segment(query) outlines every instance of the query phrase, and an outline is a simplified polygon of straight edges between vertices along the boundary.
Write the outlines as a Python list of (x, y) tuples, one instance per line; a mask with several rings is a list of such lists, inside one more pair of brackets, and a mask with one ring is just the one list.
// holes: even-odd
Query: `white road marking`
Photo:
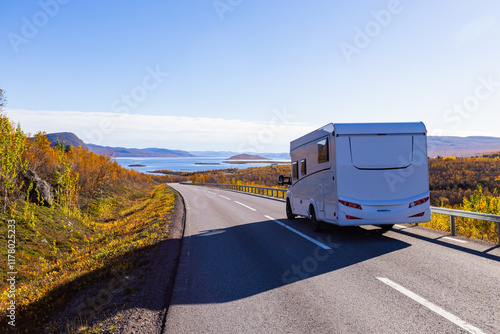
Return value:
[(208, 193), (216, 195), (217, 193), (209, 191), (207, 191)]
[(464, 241), (464, 240), (457, 239), (450, 237), (444, 237), (441, 239), (445, 239), (458, 242), (461, 243), (468, 243), (468, 241)]
[(269, 216), (265, 215), (266, 218), (272, 220), (282, 226), (299, 235), (312, 242), (322, 248), (326, 250), (330, 250), (331, 248), (316, 240), (291, 227), (285, 224), (280, 221), (273, 218)]
[(232, 200), (230, 198), (220, 195), (218, 195), (218, 196), (223, 198), (227, 200)]
[(400, 292), (436, 313), (441, 316), (450, 321), (454, 323), (468, 332), (473, 333), (480, 334), (485, 332), (452, 314), (438, 306), (419, 296), (411, 291), (396, 283), (386, 278), (377, 277), (377, 279)]
[(251, 207), (237, 201), (233, 201), (236, 203), (253, 211), (257, 211), (257, 210)]
[(407, 226), (399, 225), (400, 224), (395, 224), (394, 226), (402, 229), (407, 228)]

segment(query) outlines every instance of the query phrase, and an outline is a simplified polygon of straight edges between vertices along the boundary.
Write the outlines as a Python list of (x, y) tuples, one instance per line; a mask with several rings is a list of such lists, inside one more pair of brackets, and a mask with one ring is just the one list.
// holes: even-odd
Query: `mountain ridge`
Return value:
[(87, 148), (86, 144), (78, 137), (73, 133), (69, 132), (62, 132), (60, 133), (54, 133), (48, 134), (46, 135), (47, 139), (51, 142), (51, 146), (55, 146), (57, 143), (61, 143), (63, 140), (65, 146), (69, 145), (75, 147), (82, 146), (82, 148)]
[(46, 135), (47, 139), (54, 145), (59, 141), (64, 140), (65, 145), (76, 147), (80, 146), (94, 153), (104, 155), (112, 155), (116, 157), (192, 157), (195, 156), (186, 151), (180, 150), (173, 150), (161, 148), (150, 148), (140, 149), (136, 148), (114, 147), (97, 145), (95, 144), (85, 143), (73, 133), (69, 132), (61, 132), (59, 133), (51, 133)]

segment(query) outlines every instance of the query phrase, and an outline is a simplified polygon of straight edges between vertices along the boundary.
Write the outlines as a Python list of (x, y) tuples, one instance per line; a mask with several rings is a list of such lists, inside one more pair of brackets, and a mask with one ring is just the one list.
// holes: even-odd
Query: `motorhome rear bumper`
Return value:
[[(346, 215), (346, 213), (340, 210), (336, 224), (343, 226), (373, 225), (377, 225), (403, 223), (416, 223), (429, 222), (431, 218), (431, 211), (429, 206), (415, 213), (415, 208), (401, 212), (393, 213), (369, 213), (356, 210), (357, 212), (353, 212)], [(421, 213), (423, 211), (423, 216), (411, 217), (410, 216)], [(351, 216), (351, 220), (347, 218)], [(359, 218), (359, 219), (352, 218), (354, 217)]]

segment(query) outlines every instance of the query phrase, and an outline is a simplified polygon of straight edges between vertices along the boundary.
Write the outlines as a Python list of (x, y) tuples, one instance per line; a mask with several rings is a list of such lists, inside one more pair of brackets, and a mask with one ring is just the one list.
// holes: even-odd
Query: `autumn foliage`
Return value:
[(483, 194), (487, 196), (497, 196), (495, 189), (499, 186), (500, 166), (500, 159), (496, 153), (479, 157), (458, 158), (450, 157), (429, 159), (429, 176), (431, 199), (431, 205), (438, 206), (454, 206), (462, 204), (464, 197), (469, 198), (474, 192), (477, 186), (481, 186)]
[(14, 125), (5, 115), (0, 114), (0, 189), (2, 206), (4, 214), (8, 208), (15, 211), (16, 201), (27, 197), (26, 193), (21, 190), (27, 186), (21, 175), (29, 169), (33, 171), (54, 188), (54, 204), (69, 212), (87, 214), (101, 201), (121, 187), (136, 184), (148, 185), (164, 181), (164, 177), (148, 175), (123, 168), (108, 156), (98, 155), (80, 147), (65, 146), (63, 141), (53, 146), (42, 132), (36, 134), (31, 138), (24, 134), (19, 126)]

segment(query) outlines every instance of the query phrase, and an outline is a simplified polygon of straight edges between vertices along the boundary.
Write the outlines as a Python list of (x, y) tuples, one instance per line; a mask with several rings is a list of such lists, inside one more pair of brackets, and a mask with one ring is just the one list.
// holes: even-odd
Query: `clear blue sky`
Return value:
[(134, 147), (161, 147), (190, 150), (226, 150), (268, 152), (286, 152), (291, 139), (330, 122), (424, 121), (431, 135), (500, 135), (500, 1), (339, 1), (256, 0), (133, 1), (29, 0), (23, 1), (3, 1), (0, 5), (0, 88), (4, 89), (8, 98), (7, 115), (20, 123), (25, 132), (45, 131), (49, 132), (72, 131), (85, 141), (104, 145)]

